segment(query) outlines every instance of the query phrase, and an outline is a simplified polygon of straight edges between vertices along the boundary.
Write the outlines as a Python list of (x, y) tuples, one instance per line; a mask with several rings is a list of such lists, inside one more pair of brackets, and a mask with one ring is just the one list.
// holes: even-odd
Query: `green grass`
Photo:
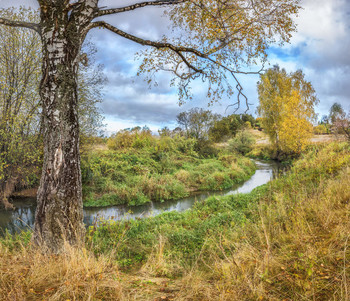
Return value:
[(182, 263), (184, 266), (189, 265), (195, 260), (200, 252), (203, 252), (203, 248), (207, 238), (212, 236), (216, 237), (221, 235), (228, 229), (232, 230), (237, 227), (242, 227), (245, 223), (249, 223), (252, 215), (251, 211), (258, 201), (260, 196), (266, 193), (267, 187), (264, 186), (254, 190), (251, 194), (243, 194), (235, 196), (219, 197), (210, 197), (203, 202), (198, 203), (190, 210), (183, 212), (172, 211), (157, 216), (144, 219), (139, 219), (122, 222), (116, 221), (101, 221), (98, 228), (91, 226), (88, 231), (88, 242), (92, 247), (96, 254), (113, 252), (121, 266), (130, 266), (136, 263), (145, 262), (152, 250), (158, 243), (161, 236), (167, 243), (167, 247), (166, 254), (172, 259)]
[(82, 158), (82, 169), (84, 206), (105, 206), (122, 204), (139, 205), (152, 201), (160, 202), (182, 198), (188, 196), (191, 192), (205, 190), (221, 190), (229, 188), (248, 179), (254, 173), (255, 165), (248, 159), (238, 155), (224, 155), (214, 158), (201, 158), (197, 155), (171, 151), (161, 152), (156, 149), (138, 149), (108, 150), (92, 151)]
[[(240, 228), (246, 223), (256, 222), (257, 214), (257, 204), (263, 200), (272, 199), (283, 196), (287, 201), (297, 202), (301, 192), (309, 196), (319, 189), (320, 183), (332, 177), (350, 162), (349, 148), (346, 143), (323, 147), (322, 151), (315, 147), (294, 164), (287, 176), (283, 177), (268, 184), (259, 187), (247, 194), (232, 195), (224, 197), (210, 197), (204, 201), (196, 203), (192, 210), (184, 212), (169, 212), (150, 218), (133, 220), (125, 222), (111, 221), (104, 221), (98, 229), (92, 227), (89, 231), (94, 233), (89, 237), (97, 253), (103, 253), (108, 251), (113, 241), (118, 241), (118, 244), (123, 246), (123, 251), (117, 251), (117, 258), (122, 260), (145, 259), (158, 240), (160, 235), (166, 239), (171, 249), (168, 253), (174, 256), (183, 256), (184, 260), (195, 258), (203, 246), (208, 234), (221, 234), (228, 230), (232, 233), (236, 227)], [(122, 232), (124, 244), (120, 244), (119, 239), (115, 239), (114, 235), (120, 236)], [(205, 165), (209, 170), (214, 169), (215, 163)], [(213, 172), (212, 177), (217, 176), (220, 172)], [(112, 233), (112, 237), (108, 236)]]

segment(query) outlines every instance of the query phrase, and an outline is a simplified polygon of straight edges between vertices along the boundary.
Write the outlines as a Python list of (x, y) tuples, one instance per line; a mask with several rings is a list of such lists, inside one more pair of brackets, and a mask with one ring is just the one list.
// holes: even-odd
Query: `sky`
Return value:
[[(107, 80), (103, 93), (103, 100), (100, 107), (106, 123), (105, 131), (107, 135), (124, 128), (147, 125), (154, 131), (165, 126), (172, 128), (176, 127), (176, 115), (193, 107), (202, 107), (224, 115), (227, 106), (233, 103), (235, 99), (225, 99), (208, 108), (208, 100), (204, 86), (197, 83), (193, 85), (194, 99), (179, 107), (177, 89), (170, 86), (170, 78), (168, 74), (162, 73), (157, 76), (157, 86), (150, 88), (144, 77), (136, 75), (140, 61), (135, 58), (135, 53), (145, 48), (102, 29), (93, 29), (87, 37), (97, 46), (96, 62), (104, 65), (103, 70)], [(298, 32), (294, 33), (290, 43), (283, 46), (272, 45), (268, 52), (269, 65), (264, 66), (268, 68), (276, 64), (290, 72), (302, 69), (307, 80), (311, 82), (320, 101), (316, 109), (320, 117), (328, 112), (331, 105), (335, 102), (341, 103), (346, 110), (350, 110), (350, 0), (302, 0), (300, 4), (303, 8), (296, 19)], [(167, 23), (160, 10), (154, 7), (141, 9), (113, 16), (104, 17), (105, 20), (128, 32), (148, 39), (157, 40), (164, 33)], [(243, 75), (238, 77), (252, 106), (248, 112), (254, 115), (258, 104), (258, 97), (256, 87), (259, 76), (255, 75)], [(0, 8), (15, 6), (38, 7), (36, 0), (0, 0)], [(111, 7), (111, 3), (122, 2), (123, 6), (131, 3), (130, 0), (117, 1), (109, 0), (100, 0), (100, 6)], [(232, 114), (234, 109), (228, 108), (226, 114)]]

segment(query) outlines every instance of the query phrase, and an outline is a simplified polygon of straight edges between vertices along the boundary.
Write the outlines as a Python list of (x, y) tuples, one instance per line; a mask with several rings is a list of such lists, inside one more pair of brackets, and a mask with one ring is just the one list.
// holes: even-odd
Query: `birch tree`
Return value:
[[(33, 31), (22, 28), (0, 26), (0, 33), (0, 202), (8, 209), (13, 209), (13, 205), (8, 201), (15, 189), (36, 185), (42, 159), (41, 140), (40, 130), (41, 126), (41, 105), (39, 93), (39, 86), (41, 70), (41, 42), (39, 36)], [(78, 77), (78, 91), (79, 96), (78, 111), (81, 137), (90, 137), (97, 134), (102, 125), (102, 117), (97, 106), (102, 97), (101, 90), (104, 79), (101, 67), (94, 64), (94, 56), (96, 49), (92, 43), (88, 41), (84, 45), (82, 51), (88, 62), (80, 65)], [(10, 8), (2, 10), (2, 15), (17, 21), (24, 19), (34, 22), (39, 20), (39, 13), (33, 10), (21, 7), (20, 9)]]
[[(59, 252), (63, 245), (64, 240), (73, 245), (82, 241), (84, 236), (79, 147), (79, 138), (77, 81), (78, 67), (81, 59), (80, 50), (89, 31), (95, 28), (107, 29), (119, 36), (149, 48), (143, 55), (144, 59), (140, 71), (153, 73), (159, 70), (166, 70), (174, 75), (172, 83), (178, 86), (181, 100), (191, 96), (189, 88), (193, 80), (200, 79), (208, 83), (208, 97), (212, 100), (220, 99), (225, 93), (231, 96), (237, 87), (237, 105), (243, 100), (242, 87), (237, 80), (237, 74), (245, 72), (245, 66), (258, 63), (265, 60), (267, 46), (277, 40), (283, 42), (288, 41), (295, 27), (292, 17), (299, 10), (298, 0), (159, 0), (139, 2), (121, 7), (103, 8), (99, 6), (99, 0), (37, 0), (40, 10), (40, 21), (37, 23), (0, 18), (0, 25), (22, 27), (35, 31), (40, 35), (42, 43), (42, 77), (40, 85), (40, 92), (44, 125), (44, 163), (38, 195), (34, 234), (33, 239), (35, 243), (46, 246), (50, 251)], [(164, 8), (172, 26), (173, 34), (156, 41), (136, 36), (104, 21), (103, 16), (114, 15), (116, 19), (122, 14), (135, 12), (151, 6)]]

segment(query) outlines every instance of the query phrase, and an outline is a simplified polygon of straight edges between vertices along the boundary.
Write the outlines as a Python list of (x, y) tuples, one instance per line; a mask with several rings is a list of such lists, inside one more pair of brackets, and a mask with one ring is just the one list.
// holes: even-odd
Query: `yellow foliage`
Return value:
[[(165, 13), (169, 19), (171, 28), (176, 32), (181, 28), (181, 37), (164, 36), (162, 42), (181, 46), (184, 52), (173, 51), (173, 48), (157, 47), (151, 48), (138, 55), (144, 57), (138, 73), (148, 73), (148, 83), (152, 82), (155, 72), (166, 70), (174, 74), (179, 78), (173, 77), (172, 85), (179, 87), (179, 99), (180, 103), (192, 97), (192, 92), (189, 88), (189, 83), (197, 78), (200, 72), (207, 83), (207, 96), (210, 102), (220, 100), (225, 94), (232, 97), (234, 87), (227, 78), (228, 73), (234, 73), (244, 68), (244, 66), (256, 64), (266, 60), (266, 50), (268, 45), (277, 41), (288, 42), (295, 27), (293, 17), (300, 8), (297, 0), (260, 1), (233, 1), (207, 0), (205, 1), (184, 1), (183, 5), (172, 5)], [(184, 45), (192, 50), (187, 51)]]
[(314, 107), (318, 101), (311, 83), (304, 80), (304, 75), (300, 70), (288, 75), (284, 69), (280, 70), (278, 66), (271, 69), (261, 76), (261, 80), (258, 85), (259, 99), (260, 103), (258, 109), (264, 128), (276, 150), (285, 153), (289, 153), (298, 154), (305, 149), (312, 134), (313, 127), (311, 122), (315, 116)]
[(297, 153), (299, 153), (304, 150), (308, 143), (312, 135), (313, 129), (312, 125), (305, 117), (305, 109), (300, 104), (300, 94), (296, 91), (292, 91), (292, 95), (288, 100), (288, 104), (286, 108), (285, 116), (281, 122), (280, 136), (279, 137), (282, 151), (287, 152), (287, 153), (291, 151)]

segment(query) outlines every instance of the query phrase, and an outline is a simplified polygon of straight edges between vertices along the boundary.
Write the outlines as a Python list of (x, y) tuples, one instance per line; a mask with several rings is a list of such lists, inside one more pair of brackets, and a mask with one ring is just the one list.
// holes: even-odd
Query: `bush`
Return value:
[(320, 124), (315, 127), (314, 128), (313, 130), (314, 134), (319, 135), (329, 134), (330, 133), (329, 126), (325, 124)]
[[(84, 206), (107, 206), (120, 204), (139, 205), (151, 201), (159, 201), (177, 199), (187, 196), (190, 192), (209, 189), (221, 190), (246, 179), (253, 171), (250, 165), (243, 157), (234, 154), (208, 159), (199, 158), (193, 147), (196, 140), (179, 137), (162, 137), (156, 140), (157, 145), (153, 147), (120, 149), (116, 150), (92, 150), (88, 153), (83, 155), (81, 164), (82, 174)], [(244, 167), (249, 167), (249, 172), (244, 171)], [(216, 172), (220, 174), (214, 176)]]
[(130, 130), (122, 130), (117, 133), (113, 135), (108, 139), (107, 144), (108, 148), (113, 150), (122, 149), (132, 148), (141, 149), (155, 146), (156, 142), (149, 128), (145, 127), (141, 129), (137, 127)]
[(254, 143), (255, 145), (255, 140), (252, 134), (251, 134), (247, 131), (241, 131), (237, 133), (236, 137), (230, 140), (229, 141), (229, 149), (236, 152), (240, 153), (244, 155), (251, 151), (253, 148)]
[(196, 152), (201, 156), (206, 158), (210, 157), (214, 157), (218, 155), (219, 151), (214, 147), (213, 146), (209, 140), (203, 139), (198, 139), (198, 140), (195, 147)]

